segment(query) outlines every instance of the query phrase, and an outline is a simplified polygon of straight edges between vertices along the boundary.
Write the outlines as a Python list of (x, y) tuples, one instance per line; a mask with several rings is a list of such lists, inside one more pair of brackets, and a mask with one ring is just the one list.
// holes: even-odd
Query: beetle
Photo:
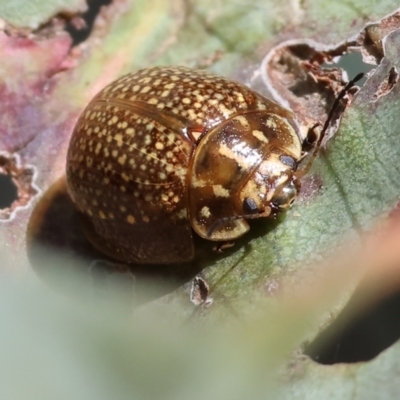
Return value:
[(89, 240), (98, 250), (115, 259), (130, 263), (168, 264), (190, 261), (194, 256), (193, 234), (214, 242), (232, 242), (249, 231), (248, 219), (269, 217), (289, 207), (296, 198), (300, 187), (298, 166), (304, 154), (294, 113), (237, 82), (202, 71), (179, 67), (153, 67), (125, 75), (105, 87), (88, 105), (79, 118), (72, 135), (67, 157), (66, 171), (68, 191), (83, 220), (86, 234)]

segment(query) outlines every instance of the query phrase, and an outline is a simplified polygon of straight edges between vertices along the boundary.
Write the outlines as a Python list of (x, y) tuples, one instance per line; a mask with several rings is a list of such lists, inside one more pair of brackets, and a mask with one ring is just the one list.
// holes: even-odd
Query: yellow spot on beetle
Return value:
[(121, 143), (123, 139), (123, 138), (122, 134), (118, 133), (119, 134), (116, 134), (114, 138), (115, 138), (116, 141)]
[(134, 216), (130, 215), (128, 215), (127, 218), (126, 217), (128, 223), (133, 224), (135, 223), (135, 220)]
[(243, 116), (238, 116), (234, 118), (237, 122), (238, 121), (245, 129), (249, 129), (250, 127), (248, 120)]
[(122, 179), (126, 181), (129, 181), (130, 179), (129, 175), (127, 175), (127, 174), (123, 172), (121, 175)]
[(229, 197), (229, 190), (226, 190), (228, 189), (222, 187), (222, 185), (213, 185), (213, 193), (218, 197)]
[(127, 157), (127, 156), (128, 155), (124, 154), (118, 158), (118, 162), (119, 164), (124, 165), (126, 161)]
[(142, 93), (146, 93), (150, 91), (151, 89), (151, 87), (150, 86), (146, 86), (139, 92)]
[(276, 122), (271, 118), (269, 118), (266, 123), (267, 127), (272, 128), (276, 128), (277, 126)]
[(200, 216), (204, 218), (208, 218), (212, 215), (211, 214), (209, 207), (205, 206), (200, 210)]
[(233, 106), (232, 109), (233, 110), (228, 110), (225, 106), (224, 104), (219, 104), (218, 108), (221, 113), (225, 116), (229, 116), (230, 114), (236, 110)]
[(257, 130), (253, 130), (252, 133), (252, 135), (262, 142), (267, 143), (269, 143), (269, 141), (267, 137), (266, 137), (262, 131)]

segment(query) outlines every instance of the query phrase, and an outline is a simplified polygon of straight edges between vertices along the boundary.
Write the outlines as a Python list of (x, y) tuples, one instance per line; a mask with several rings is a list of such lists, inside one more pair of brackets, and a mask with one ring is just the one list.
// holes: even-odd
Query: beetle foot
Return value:
[(213, 251), (217, 252), (222, 253), (226, 250), (234, 246), (234, 242), (233, 241), (231, 242), (219, 242), (213, 247)]

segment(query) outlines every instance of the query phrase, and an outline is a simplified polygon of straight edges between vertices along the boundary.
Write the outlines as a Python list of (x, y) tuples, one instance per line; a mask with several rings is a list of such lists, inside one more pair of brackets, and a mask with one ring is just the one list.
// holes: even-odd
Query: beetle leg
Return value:
[(217, 244), (213, 247), (213, 251), (217, 252), (222, 253), (226, 250), (233, 247), (235, 243), (233, 241), (231, 242), (217, 242)]

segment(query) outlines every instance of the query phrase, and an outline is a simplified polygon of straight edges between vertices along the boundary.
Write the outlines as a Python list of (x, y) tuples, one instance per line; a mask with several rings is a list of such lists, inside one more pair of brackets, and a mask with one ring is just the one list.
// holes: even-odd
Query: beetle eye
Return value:
[(293, 203), (297, 196), (297, 192), (298, 192), (297, 188), (293, 180), (292, 180), (287, 183), (277, 195), (272, 198), (272, 203), (277, 207), (280, 209), (286, 209), (290, 207)]
[(243, 211), (245, 215), (248, 215), (255, 214), (259, 212), (259, 210), (255, 201), (251, 198), (245, 198), (243, 202)]

